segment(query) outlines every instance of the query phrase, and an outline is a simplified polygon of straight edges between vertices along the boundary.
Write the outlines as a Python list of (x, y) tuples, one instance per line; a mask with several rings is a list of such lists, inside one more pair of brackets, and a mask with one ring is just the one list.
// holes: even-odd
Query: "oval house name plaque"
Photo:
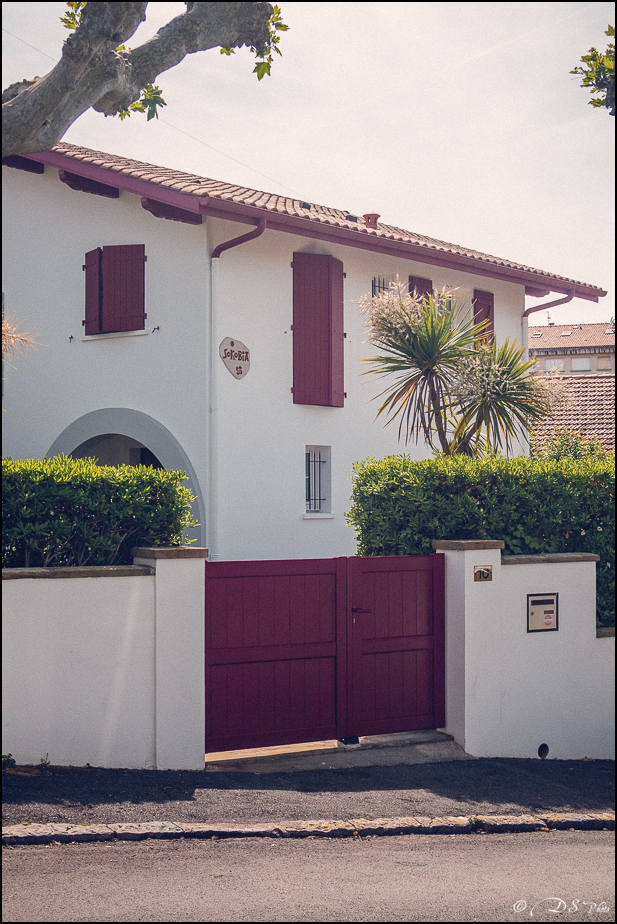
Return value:
[(242, 379), (248, 372), (250, 368), (250, 353), (246, 345), (239, 341), (229, 338), (225, 338), (220, 345), (219, 350), (219, 354), (225, 365), (232, 375), (237, 379)]

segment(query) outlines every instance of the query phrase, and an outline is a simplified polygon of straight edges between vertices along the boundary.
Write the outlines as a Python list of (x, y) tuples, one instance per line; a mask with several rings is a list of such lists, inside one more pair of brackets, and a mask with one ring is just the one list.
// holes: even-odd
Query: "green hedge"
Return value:
[(358, 534), (358, 555), (371, 556), (431, 553), (433, 539), (467, 540), (472, 539), (505, 540), (505, 554), (528, 554), (585, 551), (600, 555), (597, 572), (598, 623), (603, 626), (614, 625), (614, 551), (615, 529), (614, 496), (615, 475), (614, 454), (603, 459), (561, 460), (493, 457), (481, 460), (458, 457), (439, 457), (426, 461), (414, 461), (406, 456), (392, 456), (379, 461), (370, 458), (354, 465), (352, 505), (347, 518)]
[(180, 484), (186, 477), (183, 472), (158, 470), (142, 466), (98, 466), (93, 459), (73, 460), (65, 455), (41, 461), (2, 459), (3, 518), (2, 537), (3, 567), (33, 567), (124, 564), (131, 563), (130, 550), (136, 546), (179, 545), (186, 541), (185, 528), (196, 525), (190, 514), (191, 493)]

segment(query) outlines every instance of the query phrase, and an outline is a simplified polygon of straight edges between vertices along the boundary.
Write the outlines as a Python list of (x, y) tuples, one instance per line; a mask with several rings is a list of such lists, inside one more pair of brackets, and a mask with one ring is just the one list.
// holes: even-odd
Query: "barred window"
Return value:
[(391, 279), (381, 276), (374, 276), (372, 280), (372, 297), (374, 297), (385, 291), (387, 291), (392, 283)]
[(330, 446), (307, 446), (305, 456), (306, 513), (331, 513), (330, 488), (331, 483), (330, 470)]

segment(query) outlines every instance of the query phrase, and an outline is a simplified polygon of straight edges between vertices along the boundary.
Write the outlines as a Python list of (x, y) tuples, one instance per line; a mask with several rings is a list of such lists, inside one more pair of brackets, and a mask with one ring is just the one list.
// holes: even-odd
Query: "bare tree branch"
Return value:
[(268, 24), (274, 8), (267, 2), (187, 2), (187, 11), (169, 22), (149, 41), (132, 50), (119, 49), (134, 33), (146, 15), (147, 3), (127, 2), (88, 2), (82, 11), (79, 24), (66, 41), (60, 61), (47, 75), (11, 85), (3, 94), (3, 157), (48, 150), (60, 140), (73, 122), (91, 107), (110, 116), (123, 111), (140, 98), (143, 87), (153, 82), (157, 75), (177, 65), (189, 54), (217, 47), (232, 48), (248, 45), (255, 48), (259, 54), (267, 47), (269, 35)]

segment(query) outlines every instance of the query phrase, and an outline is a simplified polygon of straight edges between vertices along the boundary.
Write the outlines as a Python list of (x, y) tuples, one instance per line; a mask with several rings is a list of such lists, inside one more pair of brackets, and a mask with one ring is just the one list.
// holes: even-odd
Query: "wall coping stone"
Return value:
[(176, 546), (174, 547), (139, 547), (131, 549), (132, 558), (151, 559), (157, 560), (164, 559), (207, 559), (210, 551), (206, 548), (188, 546)]
[(433, 540), (432, 545), (435, 550), (445, 550), (468, 551), (492, 549), (503, 549), (505, 545), (504, 540)]
[(74, 566), (27, 568), (18, 568), (2, 569), (2, 580), (37, 579), (86, 578), (113, 577), (122, 577), (151, 576), (155, 570), (147, 566), (123, 565), (121, 566)]
[(615, 626), (611, 627), (597, 627), (596, 632), (596, 637), (599, 638), (615, 637)]
[(600, 560), (600, 556), (592, 553), (578, 552), (573, 552), (569, 553), (549, 553), (529, 555), (522, 555), (502, 556), (502, 565), (559, 563), (588, 562), (592, 561), (596, 562)]

